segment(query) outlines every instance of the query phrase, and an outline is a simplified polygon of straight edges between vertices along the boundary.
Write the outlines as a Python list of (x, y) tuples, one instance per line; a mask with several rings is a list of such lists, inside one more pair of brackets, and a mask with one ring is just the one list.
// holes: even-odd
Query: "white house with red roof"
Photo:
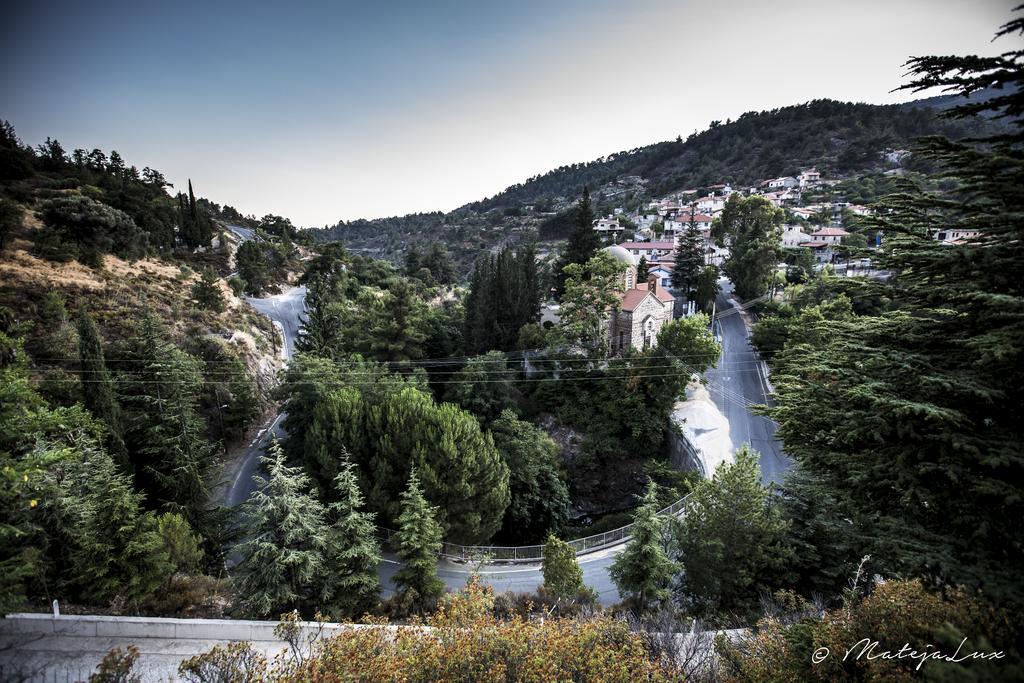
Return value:
[[(687, 211), (681, 211), (676, 213), (674, 218), (665, 220), (663, 236), (666, 238), (674, 238), (684, 232), (687, 228), (691, 220), (691, 214)], [(700, 213), (693, 213), (692, 220), (703, 235), (707, 235), (710, 231), (713, 220), (711, 215)]]
[(661, 241), (639, 242), (636, 241), (619, 243), (617, 246), (625, 250), (634, 257), (634, 262), (639, 260), (641, 256), (645, 257), (649, 262), (673, 253), (676, 245), (673, 240)]
[(810, 234), (813, 240), (823, 242), (829, 245), (836, 245), (840, 244), (843, 238), (851, 234), (841, 228), (833, 227), (826, 227)]

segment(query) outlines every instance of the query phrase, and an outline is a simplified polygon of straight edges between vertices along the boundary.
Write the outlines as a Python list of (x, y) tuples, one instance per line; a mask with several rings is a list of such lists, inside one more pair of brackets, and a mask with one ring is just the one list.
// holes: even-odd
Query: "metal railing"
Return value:
[[(512, 546), (467, 546), (445, 542), (442, 545), (441, 556), (453, 560), (467, 562), (478, 560), (518, 562), (523, 561), (539, 561), (543, 559), (544, 545)], [(630, 539), (633, 523), (598, 534), (567, 541), (578, 556), (624, 543)], [(689, 494), (659, 511), (658, 515), (667, 515), (678, 516), (685, 508)], [(391, 542), (396, 532), (388, 528), (378, 527), (379, 538), (386, 544)]]

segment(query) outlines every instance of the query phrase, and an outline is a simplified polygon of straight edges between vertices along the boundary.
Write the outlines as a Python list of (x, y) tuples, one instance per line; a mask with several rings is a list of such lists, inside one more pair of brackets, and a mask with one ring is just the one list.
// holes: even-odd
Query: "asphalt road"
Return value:
[(721, 334), (723, 350), (718, 366), (706, 373), (712, 399), (728, 420), (731, 440), (735, 447), (746, 443), (759, 452), (763, 481), (780, 483), (790, 465), (790, 461), (783, 451), (781, 442), (776, 438), (776, 424), (767, 417), (751, 414), (749, 404), (771, 404), (770, 385), (766, 373), (766, 367), (750, 344), (748, 329), (742, 314), (729, 310), (735, 308), (731, 283), (724, 281), (717, 302), (718, 330)]
[[(788, 460), (774, 436), (776, 426), (769, 419), (749, 413), (748, 404), (768, 402), (770, 392), (761, 361), (749, 345), (747, 327), (739, 313), (731, 313), (720, 317), (723, 351), (719, 367), (707, 372), (712, 399), (729, 421), (730, 438), (733, 444), (749, 443), (761, 453), (761, 466), (765, 482), (780, 481), (788, 466)], [(305, 288), (294, 288), (275, 296), (248, 300), (255, 309), (271, 318), (283, 330), (285, 342), (283, 353), (286, 359), (291, 357), (301, 324), (301, 317), (304, 307)], [(253, 477), (259, 472), (258, 461), (271, 435), (284, 436), (281, 426), (283, 413), (267, 424), (249, 446), (227, 492), (225, 504), (234, 506), (244, 502), (256, 487)], [(489, 565), (478, 568), (482, 581), (494, 587), (495, 591), (532, 592), (544, 582), (538, 565)], [(584, 582), (597, 591), (601, 604), (610, 605), (622, 600), (608, 574), (616, 555), (624, 546), (620, 545), (580, 557)], [(474, 567), (445, 560), (439, 564), (439, 575), (448, 589), (457, 590), (463, 586)], [(399, 567), (393, 555), (386, 555), (379, 568), (385, 595), (394, 594), (393, 576)], [(731, 285), (724, 283), (718, 304), (718, 313), (727, 312), (734, 304), (730, 301)]]
[[(263, 298), (247, 298), (248, 302), (259, 312), (269, 317), (283, 334), (282, 357), (287, 361), (292, 355), (301, 324), (306, 288), (302, 286), (288, 289), (280, 294)], [(233, 507), (245, 502), (257, 486), (254, 478), (259, 472), (259, 457), (264, 453), (268, 440), (275, 435), (279, 438), (284, 438), (285, 434), (281, 426), (285, 414), (281, 413), (268, 422), (247, 447), (233, 476), (230, 483), (225, 490), (223, 502), (226, 506)]]

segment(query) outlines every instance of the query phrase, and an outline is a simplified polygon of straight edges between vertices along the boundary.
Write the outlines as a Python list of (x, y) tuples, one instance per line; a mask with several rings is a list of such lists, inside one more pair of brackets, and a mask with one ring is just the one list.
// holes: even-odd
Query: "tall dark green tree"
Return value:
[(637, 264), (637, 275), (636, 273), (637, 282), (646, 282), (649, 275), (649, 265), (645, 256), (641, 256), (641, 257)]
[(80, 301), (78, 313), (79, 358), (82, 377), (82, 395), (84, 404), (96, 418), (103, 422), (108, 431), (107, 445), (124, 473), (131, 474), (132, 470), (124, 442), (120, 408), (116, 400), (111, 375), (106, 365), (102, 342), (94, 319)]
[(409, 477), (408, 486), (401, 496), (401, 514), (398, 519), (399, 529), (396, 535), (397, 553), (402, 565), (393, 580), (402, 592), (409, 594), (421, 606), (428, 605), (442, 594), (444, 585), (437, 574), (437, 563), (442, 544), (442, 529), (435, 519), (437, 510), (428, 504), (423, 494), (416, 471), (412, 470)]
[(705, 265), (704, 240), (694, 221), (691, 220), (678, 239), (678, 243), (674, 252), (675, 258), (671, 280), (672, 287), (685, 295), (688, 300), (692, 297), (692, 292), (696, 288), (700, 274)]
[(70, 582), (88, 604), (106, 604), (120, 597), (132, 608), (137, 608), (155, 595), (173, 571), (174, 567), (166, 551), (154, 513), (141, 510), (142, 495), (134, 491), (129, 478), (119, 471), (109, 456), (101, 450), (88, 449), (71, 469), (66, 487), (71, 498), (71, 506), (78, 523), (74, 533)]
[(654, 603), (664, 602), (669, 596), (669, 585), (677, 569), (676, 565), (667, 555), (662, 545), (661, 535), (663, 520), (659, 517), (656, 485), (652, 481), (634, 513), (631, 539), (626, 547), (616, 558), (610, 570), (611, 577), (620, 592), (633, 602), (640, 611), (645, 610)]
[(454, 403), (474, 414), (486, 425), (493, 421), (506, 409), (514, 408), (516, 394), (514, 386), (515, 374), (508, 366), (505, 355), (497, 350), (468, 360), (464, 367), (448, 379), (448, 387), (443, 400)]
[(206, 268), (202, 273), (199, 281), (194, 284), (192, 290), (192, 298), (199, 307), (205, 309), (218, 313), (223, 312), (226, 306), (223, 294), (219, 286), (216, 275), (212, 269)]
[(688, 497), (686, 512), (673, 529), (677, 558), (683, 570), (677, 593), (680, 602), (694, 612), (706, 616), (744, 615), (754, 617), (762, 596), (783, 585), (782, 573), (790, 558), (790, 551), (784, 543), (787, 526), (777, 502), (762, 481), (756, 454), (746, 444), (737, 451), (735, 463), (722, 464), (710, 480), (702, 480)]
[[(1020, 425), (1024, 423), (1024, 158), (1020, 144), (1024, 139), (1024, 51), (1017, 47), (996, 57), (921, 57), (909, 61), (913, 89), (940, 87), (968, 97), (945, 114), (951, 118), (994, 117), (1007, 125), (979, 140), (923, 139), (916, 153), (939, 167), (937, 190), (911, 181), (883, 200), (869, 227), (885, 233), (880, 264), (896, 273), (889, 282), (892, 310), (840, 320), (824, 319), (788, 338), (772, 378), (780, 401), (774, 412), (787, 450), (814, 479), (816, 487), (833, 498), (839, 511), (859, 510), (851, 534), (861, 540), (857, 554), (872, 554), (875, 570), (920, 577), (937, 586), (965, 584), (1002, 603), (1024, 604), (1019, 568), (1024, 562), (1019, 520), (1024, 517), (1024, 459)], [(947, 231), (969, 231), (977, 236), (956, 244), (940, 244), (932, 236)], [(1024, 32), (1024, 19), (1016, 18), (998, 33), (1018, 40)]]
[(340, 473), (333, 482), (336, 501), (327, 508), (332, 527), (327, 531), (324, 553), (326, 581), (323, 595), (331, 610), (348, 619), (356, 618), (375, 607), (381, 589), (378, 568), (381, 561), (380, 548), (375, 536), (374, 515), (363, 510), (364, 501), (352, 463), (345, 457)]
[(298, 351), (327, 358), (337, 357), (343, 350), (343, 337), (346, 320), (345, 303), (332, 298), (327, 280), (316, 277), (308, 282), (305, 313), (296, 347)]
[(536, 260), (536, 251), (533, 244), (525, 244), (514, 250), (510, 247), (503, 248), (497, 255), (487, 254), (478, 259), (471, 277), (470, 290), (465, 302), (464, 341), (469, 353), (478, 354), (493, 350), (507, 351), (515, 349), (520, 329), (525, 325), (536, 322), (539, 315), (542, 295), (542, 279)]
[(300, 469), (287, 466), (283, 452), (275, 439), (267, 455), (261, 459), (268, 474), (261, 488), (253, 493), (243, 507), (246, 539), (235, 548), (241, 558), (234, 572), (233, 581), (242, 613), (257, 618), (267, 618), (294, 609), (309, 613), (315, 606), (323, 586), (325, 567), (324, 554), (328, 538), (325, 510), (311, 491), (311, 482)]
[(203, 383), (199, 361), (169, 342), (169, 333), (148, 305), (143, 311), (142, 320), (122, 352), (118, 380), (119, 399), (123, 410), (124, 437), (133, 465), (136, 480), (154, 503), (182, 511), (191, 524), (205, 536), (210, 536), (208, 480), (214, 463), (214, 449), (206, 437), (204, 424), (196, 410)]
[(599, 233), (593, 229), (594, 216), (588, 188), (584, 187), (575, 212), (573, 228), (562, 256), (557, 265), (555, 272), (555, 287), (560, 294), (564, 289), (565, 276), (562, 271), (567, 265), (574, 264), (586, 265), (601, 247), (601, 238)]

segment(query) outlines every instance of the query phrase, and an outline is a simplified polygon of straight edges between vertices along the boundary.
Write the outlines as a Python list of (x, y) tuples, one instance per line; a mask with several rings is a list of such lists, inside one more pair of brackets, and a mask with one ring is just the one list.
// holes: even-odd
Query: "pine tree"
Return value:
[(691, 292), (696, 286), (701, 272), (705, 264), (703, 237), (692, 219), (679, 237), (675, 252), (675, 261), (671, 278), (672, 287), (685, 295), (688, 301), (691, 297)]
[(661, 539), (662, 521), (658, 514), (658, 500), (656, 484), (652, 481), (634, 514), (631, 539), (626, 547), (616, 558), (610, 570), (611, 577), (620, 592), (635, 603), (640, 610), (646, 610), (652, 602), (662, 603), (669, 597), (669, 585), (677, 569), (676, 564), (665, 554)]
[(423, 345), (426, 340), (425, 323), (425, 304), (412, 290), (405, 280), (398, 280), (386, 295), (383, 304), (369, 324), (368, 351), (375, 358), (382, 361), (397, 362), (423, 358)]
[(191, 524), (205, 537), (210, 536), (208, 512), (209, 497), (208, 480), (214, 461), (214, 449), (205, 436), (205, 426), (195, 409), (203, 384), (197, 359), (175, 347), (168, 339), (168, 333), (151, 309), (147, 307), (137, 332), (126, 348), (124, 368), (119, 374), (119, 397), (124, 411), (125, 441), (132, 459), (136, 479), (157, 503), (181, 509)]
[(398, 520), (399, 529), (396, 535), (397, 553), (403, 567), (394, 575), (394, 582), (399, 589), (408, 594), (421, 606), (428, 605), (443, 593), (444, 584), (437, 575), (437, 559), (442, 547), (442, 529), (435, 519), (437, 510), (429, 505), (424, 497), (415, 468), (410, 473), (407, 489), (401, 495), (402, 512)]
[(223, 294), (217, 282), (217, 277), (211, 268), (205, 268), (202, 273), (200, 280), (196, 282), (193, 286), (191, 294), (193, 299), (199, 307), (219, 313), (224, 311), (226, 306)]
[(80, 301), (78, 315), (78, 325), (80, 370), (82, 375), (82, 392), (84, 404), (96, 418), (102, 421), (108, 430), (107, 443), (123, 473), (131, 474), (131, 467), (124, 441), (120, 410), (114, 394), (113, 383), (105, 362), (103, 347), (95, 321), (85, 308), (84, 303)]
[(324, 554), (327, 546), (326, 519), (324, 508), (312, 493), (309, 478), (298, 468), (287, 467), (280, 444), (275, 440), (261, 461), (268, 474), (260, 489), (254, 492), (243, 506), (245, 538), (234, 550), (242, 558), (234, 571), (235, 590), (243, 613), (258, 618), (274, 616), (290, 610), (308, 608), (322, 587), (326, 568)]
[(735, 462), (721, 465), (710, 480), (702, 480), (688, 498), (686, 511), (674, 530), (675, 542), (684, 573), (677, 594), (681, 602), (693, 611), (703, 615), (755, 615), (762, 594), (770, 593), (782, 585), (782, 572), (790, 559), (790, 551), (784, 540), (787, 525), (771, 492), (762, 482), (757, 453), (744, 444), (735, 454)]
[(306, 300), (306, 309), (296, 346), (297, 351), (327, 358), (342, 355), (342, 334), (345, 326), (344, 303), (332, 301), (325, 282), (318, 277), (309, 282)]
[(564, 289), (564, 284), (566, 277), (563, 271), (566, 266), (573, 264), (585, 265), (592, 258), (601, 247), (601, 239), (599, 233), (593, 227), (594, 217), (588, 188), (584, 187), (581, 197), (576, 207), (573, 230), (570, 234), (565, 251), (557, 266), (555, 276), (557, 290), (561, 293)]
[(709, 264), (701, 270), (697, 280), (697, 287), (695, 297), (698, 308), (706, 313), (711, 313), (713, 308), (713, 304), (720, 290), (718, 282), (719, 276), (719, 270), (717, 266)]
[(155, 595), (158, 589), (163, 586), (174, 569), (166, 550), (154, 514), (141, 511), (142, 496), (134, 491), (128, 477), (118, 471), (110, 457), (104, 451), (85, 449), (80, 461), (72, 466), (65, 484), (66, 493), (77, 521), (71, 565), (68, 569), (71, 583), (78, 589), (83, 600), (95, 604), (103, 604), (119, 598), (132, 608), (137, 608)]
[(379, 545), (375, 537), (374, 514), (363, 511), (363, 498), (353, 465), (344, 454), (341, 471), (334, 480), (334, 491), (337, 501), (330, 506), (329, 515), (333, 520), (327, 536), (324, 554), (326, 575), (324, 597), (331, 610), (348, 619), (356, 618), (373, 608), (378, 600), (381, 586), (378, 571), (381, 558)]
[(557, 538), (554, 534), (549, 534), (544, 546), (542, 568), (544, 587), (560, 600), (568, 600), (574, 598), (584, 587), (582, 570), (576, 558), (574, 549), (567, 543)]

